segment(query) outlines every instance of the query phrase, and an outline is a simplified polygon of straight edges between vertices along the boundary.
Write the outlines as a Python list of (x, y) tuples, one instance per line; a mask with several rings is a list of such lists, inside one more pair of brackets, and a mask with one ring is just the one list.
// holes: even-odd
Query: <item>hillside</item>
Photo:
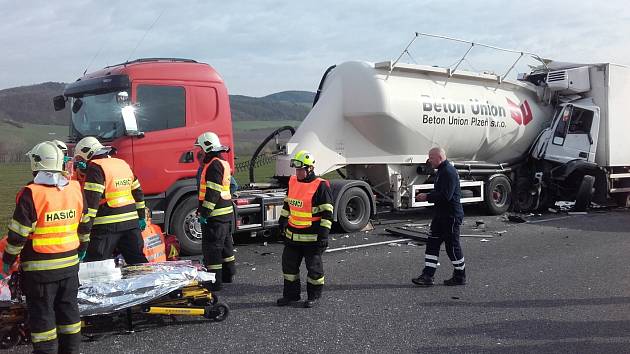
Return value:
[[(19, 123), (51, 125), (68, 125), (69, 108), (59, 112), (54, 111), (51, 98), (62, 93), (65, 85), (64, 83), (47, 82), (40, 84), (0, 90), (0, 121), (8, 120)], [(301, 121), (310, 110), (315, 93), (303, 91), (283, 91), (259, 98), (239, 95), (230, 95), (230, 101), (233, 121), (271, 121), (280, 120)]]
[[(23, 154), (38, 141), (57, 138), (63, 141), (67, 137), (69, 117), (69, 109), (55, 113), (51, 98), (62, 93), (65, 83), (49, 83), (0, 90), (0, 162), (16, 161), (24, 158)], [(315, 93), (303, 91), (284, 91), (261, 97), (252, 97), (240, 95), (230, 95), (230, 101), (232, 114), (235, 145), (234, 150), (239, 154), (249, 154), (257, 147), (259, 142), (276, 128), (285, 125), (298, 126), (310, 110)]]

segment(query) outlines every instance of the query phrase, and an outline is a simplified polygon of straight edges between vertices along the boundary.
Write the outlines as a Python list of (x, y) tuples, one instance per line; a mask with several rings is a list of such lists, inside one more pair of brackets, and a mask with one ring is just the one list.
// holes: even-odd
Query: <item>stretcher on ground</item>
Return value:
[[(81, 280), (78, 296), (79, 309), (82, 319), (83, 333), (89, 338), (94, 339), (101, 331), (102, 326), (118, 326), (121, 321), (129, 332), (134, 332), (134, 322), (152, 315), (160, 316), (160, 322), (166, 317), (176, 320), (176, 316), (199, 316), (218, 322), (225, 320), (230, 312), (226, 303), (219, 302), (217, 296), (210, 290), (215, 274), (206, 272), (203, 268), (188, 261), (175, 261), (144, 264), (122, 267), (121, 278), (111, 280), (95, 277), (95, 281)], [(26, 303), (20, 288), (21, 277), (19, 272), (13, 272), (9, 281), (0, 281), (0, 291), (3, 287), (9, 287), (11, 295), (8, 300), (5, 291), (0, 299), (0, 348), (6, 349), (31, 340), (27, 324)]]

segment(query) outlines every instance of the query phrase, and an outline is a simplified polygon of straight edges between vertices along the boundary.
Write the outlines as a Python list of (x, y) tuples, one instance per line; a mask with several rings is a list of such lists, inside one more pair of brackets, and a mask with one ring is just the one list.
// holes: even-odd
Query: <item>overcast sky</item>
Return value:
[[(84, 70), (93, 71), (104, 66), (142, 57), (182, 57), (209, 63), (223, 76), (231, 94), (262, 96), (282, 90), (315, 90), (322, 74), (328, 66), (349, 60), (383, 61), (396, 59), (416, 31), (441, 34), (494, 45), (537, 53), (543, 57), (576, 62), (613, 62), (630, 65), (630, 6), (622, 0), (598, 1), (538, 1), (419, 1), (368, 0), (202, 1), (114, 1), (60, 1), (0, 0), (0, 89), (49, 81), (70, 82), (81, 76)], [(404, 62), (449, 66), (468, 49), (465, 45), (423, 38), (415, 42)], [(515, 56), (474, 49), (470, 58), (460, 66), (466, 69), (506, 71)]]

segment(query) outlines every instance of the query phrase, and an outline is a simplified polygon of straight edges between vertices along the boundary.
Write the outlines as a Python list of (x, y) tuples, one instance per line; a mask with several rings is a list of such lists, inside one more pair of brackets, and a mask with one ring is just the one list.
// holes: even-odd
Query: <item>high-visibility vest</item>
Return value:
[(90, 161), (102, 167), (105, 177), (105, 182), (104, 199), (100, 200), (100, 205), (107, 203), (108, 206), (116, 208), (126, 206), (135, 203), (132, 193), (132, 185), (134, 181), (134, 176), (128, 164), (123, 160), (115, 158), (104, 158)]
[(144, 242), (143, 252), (149, 263), (150, 262), (166, 262), (165, 243), (161, 228), (154, 224), (149, 223), (146, 228), (141, 234)]
[[(205, 200), (206, 188), (209, 187), (216, 190), (220, 192), (220, 195), (223, 200), (231, 200), (230, 185), (230, 179), (231, 173), (229, 163), (216, 157), (212, 159), (204, 167), (200, 177), (199, 186), (198, 200), (202, 201)], [(223, 168), (223, 173), (221, 185), (216, 184), (211, 182), (206, 182), (206, 172), (208, 168), (216, 159), (222, 164)]]
[(307, 183), (298, 181), (296, 176), (292, 175), (289, 181), (289, 188), (287, 197), (287, 201), (289, 206), (290, 212), (288, 220), (289, 226), (298, 229), (304, 229), (312, 226), (313, 222), (321, 220), (321, 217), (312, 216), (314, 212), (312, 202), (313, 197), (319, 186), (323, 182), (327, 183), (329, 182), (321, 178), (316, 178), (312, 181)]
[(29, 236), (32, 241), (32, 247), (35, 252), (40, 253), (61, 253), (76, 250), (79, 245), (79, 240), (77, 232), (83, 209), (83, 199), (81, 187), (77, 181), (69, 181), (69, 183), (62, 191), (55, 187), (36, 184), (31, 184), (27, 186), (31, 191), (37, 218), (33, 231)]

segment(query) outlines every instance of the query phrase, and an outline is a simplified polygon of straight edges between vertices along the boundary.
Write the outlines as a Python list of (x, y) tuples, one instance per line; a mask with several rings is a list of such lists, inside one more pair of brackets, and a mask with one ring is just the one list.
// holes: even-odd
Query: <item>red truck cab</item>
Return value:
[[(227, 89), (222, 78), (210, 65), (186, 59), (162, 58), (149, 58), (136, 60), (108, 67), (85, 75), (73, 83), (67, 85), (63, 96), (55, 97), (55, 109), (62, 109), (68, 99), (72, 101), (72, 110), (69, 142), (74, 143), (86, 136), (95, 136), (105, 144), (115, 147), (116, 156), (127, 161), (140, 181), (155, 223), (164, 225), (166, 231), (178, 235), (183, 251), (196, 254), (200, 249), (200, 231), (193, 214), (197, 206), (196, 176), (199, 165), (193, 145), (197, 136), (206, 131), (213, 131), (219, 136), (222, 144), (233, 147), (232, 123)], [(134, 108), (138, 134), (129, 134), (123, 122), (121, 95), (129, 98)], [(225, 155), (233, 169), (234, 165), (233, 151)]]

